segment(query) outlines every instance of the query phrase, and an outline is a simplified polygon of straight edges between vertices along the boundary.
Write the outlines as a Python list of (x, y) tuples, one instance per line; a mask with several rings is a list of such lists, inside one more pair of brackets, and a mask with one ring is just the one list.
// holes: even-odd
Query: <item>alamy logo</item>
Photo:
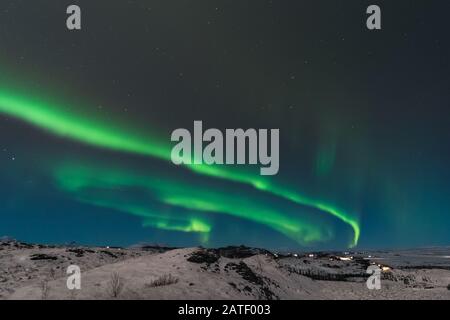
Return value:
[(367, 8), (366, 13), (371, 15), (367, 18), (366, 25), (369, 30), (381, 30), (381, 10), (379, 6), (375, 5), (371, 5)]
[[(213, 165), (249, 164), (254, 165), (259, 163), (261, 165), (260, 172), (261, 175), (274, 175), (278, 173), (279, 167), (279, 129), (271, 129), (269, 135), (269, 129), (248, 129), (244, 131), (243, 129), (226, 129), (224, 134), (219, 129), (211, 128), (203, 132), (203, 126), (202, 121), (194, 121), (194, 130), (193, 139), (189, 130), (181, 128), (174, 130), (171, 136), (171, 142), (179, 142), (172, 148), (171, 158), (173, 163), (177, 165), (186, 164), (191, 164), (198, 165), (202, 164)], [(203, 142), (208, 142), (205, 146)]]
[(81, 30), (81, 10), (79, 6), (75, 5), (69, 5), (71, 6), (67, 7), (66, 13), (70, 15), (67, 19), (66, 21), (66, 25), (69, 31), (70, 30)]
[(81, 270), (79, 266), (75, 265), (70, 265), (67, 269), (67, 274), (69, 274), (66, 284), (68, 289), (71, 290), (80, 290), (81, 288)]
[(367, 288), (370, 290), (380, 290), (381, 288), (381, 269), (376, 265), (372, 265), (367, 268), (366, 273), (371, 274), (371, 276), (367, 279), (366, 284)]

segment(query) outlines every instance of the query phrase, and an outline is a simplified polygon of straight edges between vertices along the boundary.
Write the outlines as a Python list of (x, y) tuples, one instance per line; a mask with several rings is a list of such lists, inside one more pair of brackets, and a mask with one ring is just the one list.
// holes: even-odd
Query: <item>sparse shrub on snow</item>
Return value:
[(118, 272), (115, 272), (111, 273), (110, 279), (108, 283), (108, 294), (113, 298), (117, 298), (120, 294), (123, 288), (123, 280), (120, 276)]
[(47, 279), (45, 279), (41, 282), (40, 286), (41, 292), (41, 299), (43, 300), (47, 300), (48, 298), (50, 289), (49, 284)]
[(177, 283), (178, 282), (178, 278), (175, 277), (170, 274), (165, 274), (147, 284), (146, 285), (146, 286), (151, 287), (155, 287), (164, 286)]

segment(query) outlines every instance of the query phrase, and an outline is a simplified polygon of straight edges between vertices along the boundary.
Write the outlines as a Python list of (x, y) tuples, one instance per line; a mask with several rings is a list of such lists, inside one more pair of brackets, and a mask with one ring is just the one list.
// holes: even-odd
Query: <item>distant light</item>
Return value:
[(350, 261), (354, 258), (352, 257), (340, 257), (338, 258), (342, 261)]

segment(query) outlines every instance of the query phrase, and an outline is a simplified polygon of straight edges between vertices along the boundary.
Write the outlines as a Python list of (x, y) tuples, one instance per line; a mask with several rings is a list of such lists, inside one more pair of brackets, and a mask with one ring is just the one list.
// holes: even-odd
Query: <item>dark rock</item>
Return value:
[(246, 286), (242, 289), (245, 291), (252, 292), (252, 288), (248, 286)]
[(28, 243), (20, 242), (19, 245), (21, 248), (30, 249), (34, 248), (34, 245)]
[(110, 257), (117, 258), (117, 255), (116, 255), (109, 251), (105, 250), (101, 250), (100, 252), (110, 256)]
[(30, 256), (30, 260), (56, 260), (59, 259), (55, 256), (44, 254), (34, 254)]
[(245, 263), (241, 261), (239, 264), (233, 263), (229, 263), (225, 266), (225, 270), (229, 268), (236, 271), (239, 275), (241, 275), (244, 280), (246, 280), (251, 283), (258, 285), (262, 285), (264, 284), (262, 278), (255, 274), (249, 266)]
[[(264, 282), (263, 278), (254, 273), (250, 267), (242, 261), (238, 264), (234, 263), (229, 263), (225, 266), (225, 270), (231, 269), (234, 270), (245, 280), (260, 287), (260, 293), (263, 299), (272, 300), (278, 298), (268, 287)], [(245, 291), (251, 292), (253, 290), (248, 286), (244, 287)]]
[(250, 257), (261, 254), (270, 255), (268, 256), (273, 256), (273, 255), (270, 251), (263, 249), (256, 248), (252, 248), (241, 245), (242, 246), (231, 246), (215, 249), (213, 250), (220, 256), (232, 259), (242, 259)]
[(212, 250), (200, 250), (193, 252), (187, 260), (187, 261), (195, 263), (205, 263), (209, 265), (210, 264), (217, 262), (219, 258), (219, 255)]
[(69, 248), (71, 249), (67, 249), (66, 252), (76, 253), (76, 257), (83, 257), (85, 252), (86, 251), (80, 248)]

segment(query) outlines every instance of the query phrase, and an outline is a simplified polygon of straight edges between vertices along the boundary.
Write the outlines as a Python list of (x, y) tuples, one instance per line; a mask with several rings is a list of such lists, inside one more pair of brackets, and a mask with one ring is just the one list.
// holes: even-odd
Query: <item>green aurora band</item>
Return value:
[[(220, 214), (226, 214), (262, 224), (279, 232), (299, 243), (304, 245), (309, 243), (329, 240), (333, 233), (324, 226), (309, 221), (301, 216), (271, 209), (269, 205), (262, 201), (240, 196), (236, 193), (230, 192), (215, 191), (198, 183), (194, 188), (190, 183), (170, 178), (156, 174), (146, 175), (140, 172), (132, 172), (122, 168), (74, 164), (66, 164), (57, 167), (53, 173), (60, 188), (75, 195), (78, 200), (86, 203), (114, 209), (147, 218), (152, 218), (154, 222), (153, 226), (158, 226), (170, 230), (176, 230), (208, 233), (213, 226), (197, 212)], [(146, 192), (146, 196), (163, 204), (189, 210), (189, 214), (181, 217), (177, 215), (170, 215), (148, 208), (148, 204), (139, 203), (135, 205), (136, 199), (127, 199), (125, 204), (113, 194), (105, 195), (105, 191), (130, 188), (138, 188)]]
[[(74, 189), (70, 190), (65, 190), (76, 193), (76, 199), (81, 202), (96, 206), (110, 209), (134, 215), (143, 218), (143, 227), (154, 227), (162, 230), (182, 232), (191, 232), (200, 234), (200, 241), (205, 244), (208, 242), (209, 237), (212, 227), (211, 223), (207, 220), (194, 214), (184, 215), (182, 217), (166, 213), (162, 213), (159, 211), (142, 204), (138, 204), (122, 203), (115, 198), (109, 197), (105, 199), (99, 199), (105, 197), (97, 194), (93, 198), (92, 194), (87, 195), (83, 193), (82, 189)], [(62, 183), (60, 187), (64, 187), (64, 183)], [(63, 177), (58, 178), (63, 179)]]
[[(47, 131), (53, 134), (93, 146), (118, 151), (144, 155), (164, 160), (170, 161), (171, 145), (129, 130), (124, 130), (121, 126), (91, 118), (69, 109), (65, 109), (49, 102), (30, 98), (22, 94), (16, 94), (10, 90), (0, 89), (0, 112), (21, 120)], [(360, 234), (360, 228), (358, 220), (352, 216), (327, 204), (297, 194), (268, 180), (267, 178), (233, 168), (205, 165), (184, 165), (189, 169), (199, 174), (250, 185), (259, 190), (284, 198), (301, 205), (314, 208), (332, 215), (349, 225), (353, 229), (354, 236), (349, 246), (353, 247), (357, 245)], [(183, 206), (178, 199), (169, 198), (165, 201)], [(230, 209), (223, 211), (230, 213)], [(187, 207), (197, 207), (183, 205)]]

